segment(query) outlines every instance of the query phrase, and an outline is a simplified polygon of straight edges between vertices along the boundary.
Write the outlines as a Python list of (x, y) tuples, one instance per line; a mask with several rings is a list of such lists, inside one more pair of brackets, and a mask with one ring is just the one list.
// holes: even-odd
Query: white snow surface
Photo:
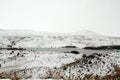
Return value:
[(61, 34), (55, 33), (43, 33), (37, 32), (30, 30), (6, 30), (2, 29), (4, 30), (0, 30), (0, 47), (6, 47), (10, 46), (15, 47), (23, 47), (21, 48), (26, 47), (24, 48), (32, 47), (36, 48), (40, 47), (45, 48), (57, 47), (68, 46), (76, 46), (80, 48), (82, 48), (86, 46), (93, 46), (110, 45), (120, 45), (120, 37), (113, 37), (100, 34), (90, 31), (86, 30), (74, 33), (65, 33)]
[[(1, 56), (0, 61), (1, 66), (0, 71), (0, 75), (3, 72), (5, 72), (10, 75), (11, 71), (14, 72), (17, 70), (17, 75), (25, 75), (21, 77), (24, 78), (27, 76), (33, 75), (32, 76), (31, 78), (49, 78), (47, 77), (55, 78), (55, 77), (57, 74), (58, 71), (63, 78), (65, 78), (72, 77), (73, 79), (78, 78), (79, 75), (82, 79), (83, 78), (87, 75), (91, 75), (92, 73), (92, 76), (97, 76), (95, 75), (102, 76), (109, 75), (113, 73), (114, 71), (114, 66), (118, 65), (119, 67), (120, 65), (120, 52), (116, 52), (103, 54), (92, 54), (89, 56), (83, 56), (83, 54), (79, 54), (65, 53), (56, 52), (46, 51), (43, 52), (39, 51), (17, 51), (11, 52), (13, 51), (8, 51), (2, 50), (0, 56)], [(50, 75), (51, 73), (52, 75), (52, 76)], [(28, 71), (30, 70), (31, 72)], [(93, 57), (90, 57), (91, 56)], [(67, 69), (64, 69), (65, 68)]]
[[(7, 78), (10, 77), (13, 72), (15, 72), (22, 78), (27, 78), (28, 76), (32, 76), (29, 78), (56, 78), (57, 75), (69, 80), (68, 78), (71, 77), (73, 80), (79, 77), (83, 78), (87, 75), (98, 76), (103, 76), (113, 74), (116, 65), (119, 66), (120, 66), (120, 52), (115, 52), (111, 51), (110, 53), (102, 54), (93, 54), (85, 56), (82, 53), (78, 54), (67, 53), (59, 52), (46, 51), (34, 50), (0, 50), (0, 76), (1, 76), (6, 74)], [(17, 47), (26, 48), (50, 48), (68, 46), (75, 46), (81, 48), (88, 46), (93, 46), (112, 45), (120, 45), (120, 37), (114, 37), (98, 34), (94, 32), (90, 31), (82, 31), (74, 33), (59, 34), (47, 33), (42, 33), (36, 32), (29, 30), (28, 31), (24, 30), (21, 31), (17, 30), (0, 30), (0, 47), (6, 48), (10, 47), (14, 47), (19, 48)]]
[[(56, 67), (60, 67), (65, 64), (69, 63), (74, 62), (74, 61), (77, 57), (78, 59), (82, 57), (82, 54), (80, 54), (76, 56), (75, 54), (69, 53), (69, 54), (57, 52), (46, 51), (42, 52), (38, 51), (30, 51), (32, 52), (26, 51), (21, 52), (17, 51), (13, 51), (15, 52), (13, 54), (9, 54), (12, 52), (8, 51), (3, 50), (3, 51), (0, 52), (3, 54), (0, 54), (1, 58), (0, 57), (1, 61), (2, 67), (13, 66), (19, 66), (18, 69), (20, 68), (24, 69), (25, 68), (40, 67), (52, 67), (50, 68)], [(24, 57), (21, 57), (22, 54)], [(16, 54), (21, 53), (18, 55)], [(3, 59), (4, 61), (2, 61)], [(5, 63), (3, 62), (5, 61)]]

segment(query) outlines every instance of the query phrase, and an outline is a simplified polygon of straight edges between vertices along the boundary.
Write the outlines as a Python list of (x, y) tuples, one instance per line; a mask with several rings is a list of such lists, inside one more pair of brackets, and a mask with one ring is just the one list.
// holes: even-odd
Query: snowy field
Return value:
[(87, 54), (79, 53), (79, 54), (60, 52), (54, 51), (50, 51), (30, 50), (0, 50), (0, 71), (0, 78), (12, 78), (12, 80), (14, 76), (16, 76), (21, 79), (50, 79), (48, 78), (57, 79), (64, 79), (68, 80), (69, 78), (75, 80), (80, 78), (82, 79), (88, 75), (94, 76), (98, 76), (102, 77), (106, 75), (110, 75), (114, 74), (115, 68), (115, 66), (120, 66), (120, 52), (118, 51), (111, 51), (111, 54), (110, 51), (102, 53), (94, 53), (94, 52), (88, 55)]
[[(90, 46), (94, 47), (98, 46), (111, 45), (120, 45), (120, 37), (114, 37), (98, 34), (94, 32), (88, 31), (83, 31), (75, 33), (69, 34), (63, 34), (43, 33), (38, 33), (30, 31), (19, 31), (5, 30), (1, 30), (0, 33), (0, 79), (11, 79), (15, 80), (24, 79), (31, 79), (29, 80), (37, 79), (54, 79), (75, 80), (87, 80), (97, 78), (102, 78), (102, 77), (118, 75), (118, 71), (120, 72), (118, 69), (120, 68), (120, 50), (94, 50), (82, 49), (85, 47)], [(75, 46), (75, 48), (65, 48), (65, 46)], [(13, 49), (15, 48), (19, 49), (17, 50)], [(19, 48), (23, 48), (20, 51)]]

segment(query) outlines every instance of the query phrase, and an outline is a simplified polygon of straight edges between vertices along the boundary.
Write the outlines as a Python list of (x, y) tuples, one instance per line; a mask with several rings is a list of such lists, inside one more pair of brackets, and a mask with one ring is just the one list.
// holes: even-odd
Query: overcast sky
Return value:
[(94, 31), (100, 33), (109, 35), (120, 36), (120, 0), (0, 0), (0, 29), (31, 29), (39, 31), (52, 32), (74, 32), (79, 31), (85, 29)]

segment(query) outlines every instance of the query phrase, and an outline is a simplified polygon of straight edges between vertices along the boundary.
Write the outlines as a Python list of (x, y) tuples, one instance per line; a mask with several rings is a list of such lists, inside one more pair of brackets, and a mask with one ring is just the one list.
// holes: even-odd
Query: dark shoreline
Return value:
[(109, 45), (107, 46), (102, 46), (94, 47), (90, 46), (88, 47), (84, 47), (84, 49), (97, 50), (112, 50), (117, 49), (115, 50), (120, 50), (120, 45)]
[(0, 48), (0, 50), (27, 50), (24, 48)]

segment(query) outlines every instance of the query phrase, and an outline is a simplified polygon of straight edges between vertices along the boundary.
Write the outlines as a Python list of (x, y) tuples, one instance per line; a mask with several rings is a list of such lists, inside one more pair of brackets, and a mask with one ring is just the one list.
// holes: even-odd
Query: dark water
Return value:
[(31, 50), (44, 51), (49, 51), (60, 52), (64, 52), (77, 51), (80, 53), (85, 54), (89, 54), (87, 55), (94, 53), (109, 53), (117, 51), (120, 51), (120, 50), (90, 50), (78, 48), (27, 48), (27, 50)]

